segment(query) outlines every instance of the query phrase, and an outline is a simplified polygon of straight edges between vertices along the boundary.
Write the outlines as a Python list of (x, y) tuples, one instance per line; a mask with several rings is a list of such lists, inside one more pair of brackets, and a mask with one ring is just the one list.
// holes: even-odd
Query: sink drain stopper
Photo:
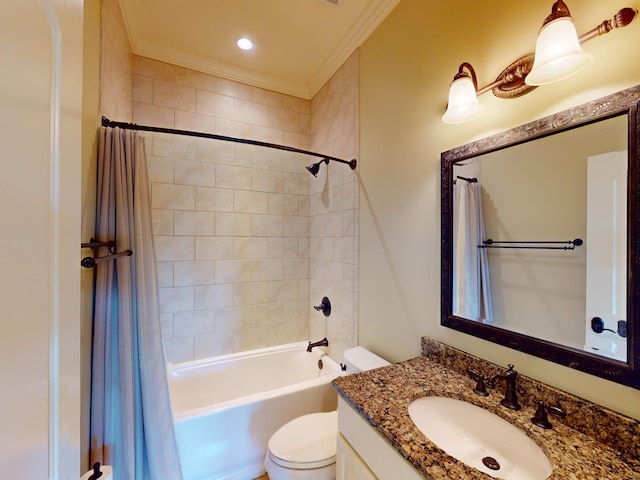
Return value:
[(488, 468), (492, 470), (498, 470), (501, 468), (500, 465), (496, 459), (492, 457), (488, 456), (482, 459), (482, 463)]

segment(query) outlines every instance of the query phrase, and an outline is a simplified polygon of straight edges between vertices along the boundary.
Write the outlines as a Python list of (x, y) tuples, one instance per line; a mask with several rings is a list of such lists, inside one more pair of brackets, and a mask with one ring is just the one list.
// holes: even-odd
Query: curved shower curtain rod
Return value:
[(155, 127), (140, 125), (132, 123), (112, 121), (103, 116), (102, 119), (102, 126), (109, 127), (117, 127), (127, 129), (160, 133), (164, 133), (204, 138), (248, 144), (282, 150), (314, 156), (320, 158), (327, 163), (329, 160), (347, 164), (354, 170), (358, 162), (355, 159), (348, 161), (327, 155), (310, 151), (299, 149), (292, 147), (253, 140), (207, 133), (159, 127)]

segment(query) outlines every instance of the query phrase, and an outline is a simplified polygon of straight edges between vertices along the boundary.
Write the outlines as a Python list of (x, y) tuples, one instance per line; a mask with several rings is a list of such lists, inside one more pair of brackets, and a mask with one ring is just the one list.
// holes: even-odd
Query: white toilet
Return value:
[[(270, 480), (336, 480), (336, 449), (338, 428), (337, 411), (307, 414), (294, 419), (284, 425), (273, 434), (268, 443), (268, 448), (264, 464)], [(344, 360), (346, 368), (346, 375), (389, 365), (387, 361), (361, 347), (355, 347), (344, 351)]]

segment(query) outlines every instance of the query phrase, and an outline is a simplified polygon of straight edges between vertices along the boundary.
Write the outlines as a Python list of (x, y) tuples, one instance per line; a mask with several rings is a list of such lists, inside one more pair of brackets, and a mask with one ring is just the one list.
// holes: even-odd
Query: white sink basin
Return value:
[[(408, 407), (410, 417), (421, 432), (431, 441), (450, 455), (466, 464), (494, 477), (507, 480), (544, 480), (552, 473), (552, 465), (539, 447), (523, 431), (487, 410), (467, 402), (446, 397), (433, 396), (416, 399)], [(494, 469), (489, 468), (486, 464), (493, 465)]]

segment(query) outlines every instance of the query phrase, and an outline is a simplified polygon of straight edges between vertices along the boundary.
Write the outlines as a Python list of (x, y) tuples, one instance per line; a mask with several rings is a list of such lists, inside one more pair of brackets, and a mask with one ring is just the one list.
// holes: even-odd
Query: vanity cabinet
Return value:
[(424, 480), (425, 478), (404, 458), (349, 405), (343, 398), (339, 397), (338, 402), (338, 427), (339, 431), (336, 462), (337, 472), (337, 480)]

